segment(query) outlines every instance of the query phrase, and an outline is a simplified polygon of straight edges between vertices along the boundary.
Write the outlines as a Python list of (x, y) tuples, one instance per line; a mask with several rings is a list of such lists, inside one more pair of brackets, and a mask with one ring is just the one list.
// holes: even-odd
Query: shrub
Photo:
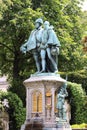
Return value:
[(9, 112), (9, 119), (10, 125), (9, 123), (10, 130), (16, 130), (14, 129), (19, 130), (22, 124), (24, 123), (25, 119), (25, 107), (24, 109), (23, 104), (20, 98), (15, 94), (11, 92), (5, 92), (7, 93), (0, 92), (0, 98), (1, 100), (6, 99), (8, 99), (9, 105), (8, 114)]
[(65, 78), (67, 74), (68, 76), (68, 81), (79, 84), (81, 84), (83, 89), (84, 89), (87, 95), (87, 70), (83, 70), (79, 71), (73, 72), (75, 71), (71, 72), (64, 73), (66, 72), (60, 72), (61, 76), (64, 78)]
[(87, 128), (87, 124), (83, 123), (81, 124), (75, 124), (70, 127), (73, 128), (83, 129)]
[(83, 87), (79, 84), (68, 82), (68, 89), (69, 97), (71, 104), (71, 124), (74, 124), (87, 123), (87, 101), (86, 103), (87, 99), (86, 94), (82, 88)]

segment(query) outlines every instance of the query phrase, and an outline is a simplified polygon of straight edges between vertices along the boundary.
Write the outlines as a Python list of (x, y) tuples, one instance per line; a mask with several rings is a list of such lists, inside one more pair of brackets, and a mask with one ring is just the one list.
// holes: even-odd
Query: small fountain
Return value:
[(36, 113), (35, 117), (34, 117), (30, 120), (31, 121), (27, 120), (27, 123), (25, 127), (25, 130), (43, 130), (43, 119), (41, 118), (40, 117), (38, 113)]

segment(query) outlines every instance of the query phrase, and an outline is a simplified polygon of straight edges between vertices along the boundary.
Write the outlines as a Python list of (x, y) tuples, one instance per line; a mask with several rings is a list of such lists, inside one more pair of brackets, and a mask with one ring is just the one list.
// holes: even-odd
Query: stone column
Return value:
[(26, 88), (26, 96), (27, 94), (26, 99), (26, 119), (31, 119), (31, 100), (30, 89), (28, 88)]
[(55, 121), (55, 101), (54, 103), (55, 99), (55, 90), (54, 86), (51, 90), (52, 94), (52, 110), (51, 114), (52, 118), (52, 121), (55, 122), (54, 119)]
[(45, 88), (43, 88), (42, 95), (42, 99), (43, 111), (43, 119), (45, 122), (45, 108), (46, 110), (45, 103)]
[(26, 121), (28, 118), (28, 88), (26, 88)]

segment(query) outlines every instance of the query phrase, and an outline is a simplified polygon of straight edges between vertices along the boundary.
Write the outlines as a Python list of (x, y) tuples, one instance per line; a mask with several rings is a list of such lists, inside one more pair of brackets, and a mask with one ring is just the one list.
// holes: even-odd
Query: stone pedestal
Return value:
[(57, 90), (58, 92), (58, 90), (63, 84), (64, 82), (65, 84), (66, 80), (62, 79), (59, 74), (49, 73), (39, 73), (41, 74), (36, 74), (30, 75), (32, 76), (28, 79), (24, 81), (24, 84), (26, 88), (26, 120), (24, 124), (23, 126), (22, 124), (21, 130), (26, 130), (26, 125), (29, 124), (36, 114), (37, 112), (39, 116), (43, 121), (43, 124), (44, 128), (42, 129), (51, 128), (56, 128), (56, 121), (55, 110), (56, 106), (55, 99), (55, 94)]
[(59, 130), (71, 130), (71, 126), (70, 125), (67, 121), (63, 120), (59, 120), (61, 121), (58, 121), (56, 126), (58, 129)]

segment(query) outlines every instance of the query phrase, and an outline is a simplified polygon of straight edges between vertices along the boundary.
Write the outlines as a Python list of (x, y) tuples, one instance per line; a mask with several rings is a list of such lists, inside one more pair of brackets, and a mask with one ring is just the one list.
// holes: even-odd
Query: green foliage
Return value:
[(84, 69), (84, 70), (77, 71), (67, 72), (68, 73), (64, 72), (60, 72), (61, 76), (64, 78), (65, 78), (67, 74), (68, 77), (68, 81), (79, 84), (81, 84), (83, 89), (86, 93), (87, 95), (87, 81), (86, 83), (87, 79), (87, 70)]
[[(82, 45), (80, 43), (82, 35), (82, 30), (80, 22), (80, 18), (82, 13), (80, 8), (78, 7), (78, 3), (79, 4), (77, 0), (72, 1), (68, 0), (61, 1), (61, 2), (58, 0), (46, 0), (41, 2), (38, 4), (42, 7), (42, 11), (44, 15), (50, 22), (53, 25), (56, 32), (58, 36), (61, 43), (61, 48), (59, 58), (59, 67), (60, 71), (69, 71), (81, 69), (84, 65), (83, 63), (84, 59), (82, 58)], [(81, 60), (81, 58), (82, 59), (82, 63)]]
[(69, 81), (77, 83), (82, 85), (82, 87), (85, 91), (87, 95), (87, 81), (86, 83), (87, 79), (87, 70), (82, 70), (80, 71), (69, 73), (68, 78)]
[[(6, 9), (2, 10), (4, 9), (1, 10), (2, 15), (2, 19), (0, 21), (0, 62), (0, 69), (2, 74), (6, 74), (8, 75), (11, 82), (11, 86), (10, 90), (18, 94), (20, 98), (24, 101), (25, 97), (25, 90), (23, 84), (24, 79), (26, 79), (30, 74), (31, 73), (35, 71), (35, 66), (34, 61), (31, 54), (29, 54), (25, 55), (20, 52), (20, 46), (24, 43), (27, 38), (28, 40), (29, 35), (31, 31), (34, 27), (34, 23), (37, 18), (43, 16), (39, 9), (36, 10), (36, 11), (31, 8), (32, 5), (30, 1), (29, 0), (25, 0), (24, 2), (20, 0), (11, 0), (7, 1), (7, 0), (4, 2), (4, 0), (3, 0), (3, 4), (7, 5), (6, 6)], [(22, 92), (24, 95), (21, 95)], [(24, 93), (23, 92), (24, 90)]]
[(25, 119), (25, 108), (23, 106), (22, 102), (19, 97), (15, 94), (10, 92), (6, 93), (0, 92), (0, 99), (3, 100), (4, 98), (8, 99), (9, 105), (8, 114), (9, 112), (9, 119), (10, 125), (9, 123), (10, 127), (9, 125), (10, 129), (11, 130), (15, 130), (13, 129), (19, 130), (22, 124), (24, 123)]
[[(1, 67), (2, 73), (6, 73), (7, 74), (9, 69), (9, 71), (12, 73), (8, 73), (14, 78), (20, 75), (21, 73), (26, 71), (27, 68), (27, 71), (31, 69), (30, 68), (28, 64), (32, 61), (29, 54), (28, 57), (27, 57), (21, 54), (20, 50), (20, 46), (24, 43), (27, 38), (28, 40), (28, 37), (31, 31), (34, 27), (34, 23), (35, 19), (42, 16), (42, 13), (38, 10), (36, 11), (32, 10), (31, 6), (31, 2), (27, 0), (24, 2), (20, 1), (22, 0), (17, 1), (13, 0), (11, 4), (9, 4), (7, 10), (4, 10), (3, 13), (3, 19), (1, 19), (0, 24), (0, 46), (2, 51), (0, 51), (0, 55), (1, 55), (0, 59), (1, 61), (0, 65)], [(21, 66), (24, 65), (20, 63), (22, 63), (22, 60), (26, 69), (24, 71), (24, 67)], [(27, 65), (25, 62), (25, 58), (26, 60), (30, 59), (29, 60)], [(27, 66), (29, 67), (26, 67)]]
[(26, 94), (25, 90), (26, 92), (25, 86), (23, 86), (23, 79), (18, 78), (18, 79), (15, 80), (15, 79), (12, 80), (11, 85), (9, 89), (9, 91), (16, 93), (22, 100), (24, 105), (25, 105), (26, 101), (25, 100)]
[[(76, 69), (74, 70), (80, 69), (84, 66), (83, 63), (83, 57), (81, 63), (81, 59), (82, 51), (81, 52), (82, 47), (80, 43), (82, 30), (80, 25), (79, 23), (79, 19), (81, 15), (81, 11), (79, 7), (78, 8), (78, 4), (77, 0), (72, 1), (66, 0), (60, 2), (59, 0), (51, 0), (38, 1), (40, 0), (35, 1), (35, 0), (22, 2), (21, 0), (17, 1), (13, 1), (9, 0), (7, 6), (6, 10), (3, 11), (3, 18), (0, 22), (0, 35), (1, 33), (0, 40), (1, 47), (0, 56), (1, 54), (0, 61), (1, 61), (0, 66), (2, 73), (5, 73), (10, 75), (14, 78), (21, 77), (19, 76), (25, 77), (30, 75), (30, 72), (34, 72), (35, 70), (35, 65), (33, 60), (32, 59), (30, 54), (26, 56), (22, 55), (20, 52), (20, 47), (28, 37), (31, 31), (34, 27), (34, 22), (36, 18), (41, 17), (45, 20), (47, 19), (53, 25), (61, 43), (61, 49), (59, 59), (59, 69), (62, 71), (66, 71)], [(23, 63), (23, 64), (20, 63), (24, 62)]]
[(71, 102), (71, 124), (76, 124), (87, 123), (87, 101), (86, 103), (87, 99), (85, 92), (83, 90), (81, 85), (79, 84), (68, 82), (68, 86), (69, 98)]
[(0, 21), (3, 17), (3, 12), (7, 10), (9, 5), (13, 4), (12, 3), (12, 1), (11, 0), (7, 0), (3, 1), (5, 0), (0, 0)]
[(86, 36), (87, 36), (87, 11), (83, 11), (85, 12), (82, 12), (82, 15), (80, 19), (80, 24), (82, 25), (83, 31), (83, 37)]
[(78, 129), (76, 128), (80, 129), (84, 129), (87, 128), (87, 124), (83, 123), (81, 124), (75, 124), (71, 126), (74, 130), (74, 128)]

